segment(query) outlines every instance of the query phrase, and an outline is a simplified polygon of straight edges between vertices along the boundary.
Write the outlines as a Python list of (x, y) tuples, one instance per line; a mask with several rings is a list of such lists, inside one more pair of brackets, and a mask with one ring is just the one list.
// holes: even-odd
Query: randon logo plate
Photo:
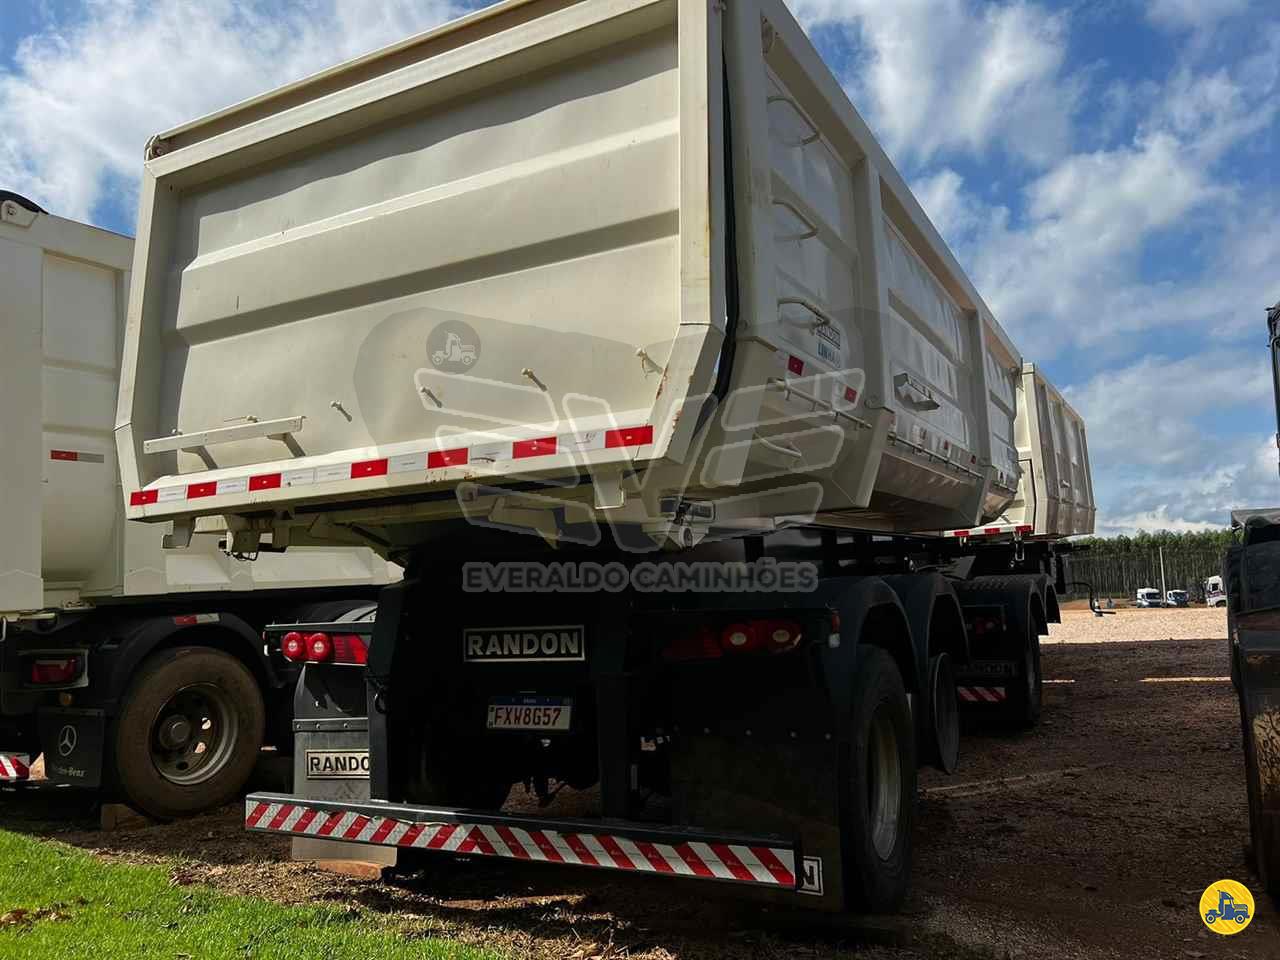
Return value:
[(569, 662), (586, 660), (585, 630), (583, 625), (561, 625), (556, 626), (501, 627), (489, 628), (466, 628), (463, 633), (463, 653), (465, 662)]

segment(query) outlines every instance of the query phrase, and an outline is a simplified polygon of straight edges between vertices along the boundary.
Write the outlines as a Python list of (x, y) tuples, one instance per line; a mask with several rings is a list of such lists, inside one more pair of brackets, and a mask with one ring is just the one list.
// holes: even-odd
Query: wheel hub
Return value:
[(158, 739), (163, 746), (169, 749), (178, 749), (186, 745), (191, 738), (192, 730), (191, 722), (184, 716), (172, 716), (162, 721), (158, 733)]
[(237, 711), (228, 691), (213, 683), (197, 683), (178, 689), (162, 707), (153, 726), (150, 741), (151, 759), (157, 771), (171, 783), (187, 786), (203, 783), (217, 775), (233, 757), (240, 731)]

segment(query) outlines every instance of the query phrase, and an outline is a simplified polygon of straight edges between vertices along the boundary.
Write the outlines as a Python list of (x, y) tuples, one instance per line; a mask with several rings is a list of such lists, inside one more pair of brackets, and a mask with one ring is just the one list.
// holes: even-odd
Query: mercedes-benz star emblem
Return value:
[(60, 756), (65, 757), (69, 756), (74, 750), (77, 744), (78, 736), (76, 729), (73, 725), (67, 724), (61, 728), (58, 738), (58, 748)]

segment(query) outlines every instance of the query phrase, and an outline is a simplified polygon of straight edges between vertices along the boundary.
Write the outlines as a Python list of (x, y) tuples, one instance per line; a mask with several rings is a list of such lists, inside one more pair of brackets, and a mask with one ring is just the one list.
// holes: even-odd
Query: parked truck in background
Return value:
[(47, 214), (20, 196), (0, 192), (0, 276), (4, 293), (0, 373), (0, 705), (0, 781), (25, 781), (32, 759), (43, 753), (45, 776), (51, 783), (105, 789), (151, 815), (175, 816), (219, 804), (240, 792), (264, 741), (287, 749), (293, 744), (289, 718), (296, 667), (264, 653), (261, 631), (269, 621), (345, 617), (364, 607), (397, 572), (368, 548), (324, 548), (283, 553), (260, 552), (256, 562), (230, 557), (219, 548), (225, 537), (214, 520), (191, 536), (189, 549), (165, 549), (166, 528), (125, 521), (113, 436), (132, 244), (131, 239)]
[[(343, 694), (299, 722), (317, 738), (366, 721), (360, 742), (308, 741), (318, 773), (358, 776), (363, 744), (370, 776), (357, 789), (249, 796), (246, 826), (305, 838), (570, 864), (737, 884), (743, 892), (825, 910), (896, 908), (908, 887), (918, 763), (956, 768), (958, 701), (999, 713), (1011, 727), (1034, 724), (1040, 709), (1039, 637), (1057, 617), (1063, 537), (1092, 532), (1094, 509), (1084, 422), (1003, 331), (792, 16), (778, 0), (613, 0), (607, 3), (512, 0), (154, 138), (146, 161), (116, 438), (129, 517), (189, 530), (222, 515), (234, 549), (360, 542), (407, 566), (405, 580), (382, 589), (375, 624), (282, 625), (271, 633), (312, 684), (341, 672)], [(517, 782), (549, 802), (560, 786), (599, 787), (598, 808), (576, 817), (518, 814), (502, 807)], [(172, 437), (203, 437), (204, 456)]]
[[(1252, 859), (1266, 891), (1280, 898), (1280, 508), (1232, 511), (1231, 520), (1235, 538), (1225, 557), (1219, 590), (1225, 588), (1232, 678), (1239, 699), (1244, 750)], [(1267, 310), (1267, 317), (1278, 431), (1280, 427), (1280, 302)]]

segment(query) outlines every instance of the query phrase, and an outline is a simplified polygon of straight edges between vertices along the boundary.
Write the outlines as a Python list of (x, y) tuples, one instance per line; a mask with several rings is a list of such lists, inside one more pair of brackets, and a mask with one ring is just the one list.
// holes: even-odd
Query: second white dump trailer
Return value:
[(167, 527), (126, 521), (112, 433), (124, 336), (125, 304), (133, 255), (132, 239), (45, 213), (28, 199), (0, 191), (0, 494), (0, 783), (27, 781), (32, 760), (43, 754), (46, 783), (96, 789), (156, 816), (174, 816), (213, 807), (239, 794), (264, 742), (292, 747), (291, 710), (297, 667), (263, 649), (262, 628), (271, 621), (338, 617), (371, 604), (378, 587), (395, 580), (396, 571), (368, 548), (318, 548), (274, 554), (267, 543), (256, 561), (229, 556), (219, 547), (227, 535), (212, 518), (184, 549), (166, 549)]
[[(1040, 712), (1039, 637), (1057, 616), (1055, 542), (1093, 529), (1093, 501), (1083, 423), (1002, 330), (791, 15), (777, 0), (513, 0), (155, 138), (146, 165), (117, 436), (129, 516), (189, 529), (207, 515), (226, 516), (235, 548), (361, 541), (408, 565), (405, 581), (382, 591), (376, 626), (311, 625), (275, 631), (290, 658), (369, 662), (345, 714), (368, 708), (368, 794), (251, 795), (245, 814), (249, 828), (385, 846), (557, 862), (723, 882), (820, 909), (893, 909), (908, 888), (917, 762), (955, 768), (958, 697), (1025, 727)], [(501, 812), (510, 786), (522, 782), (547, 799), (557, 784), (600, 785), (600, 816), (565, 820)], [(359, 760), (315, 752), (318, 779), (350, 773)]]

